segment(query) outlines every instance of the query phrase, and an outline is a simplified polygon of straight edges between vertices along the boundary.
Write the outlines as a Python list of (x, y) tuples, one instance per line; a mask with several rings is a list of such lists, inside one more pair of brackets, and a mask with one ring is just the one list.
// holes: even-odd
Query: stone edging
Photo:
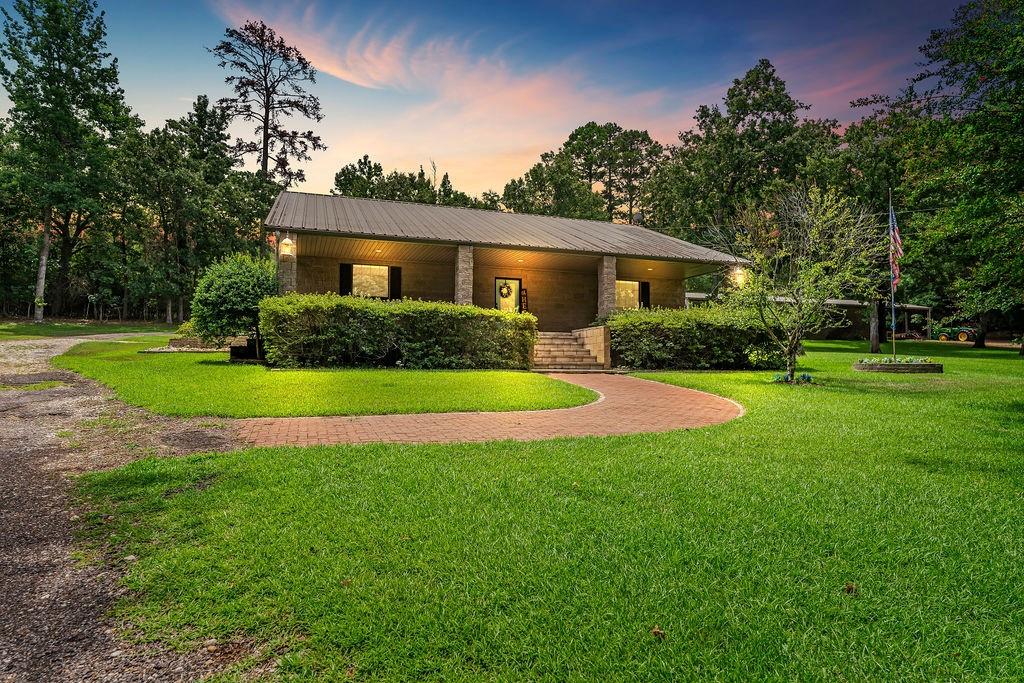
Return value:
[(856, 363), (852, 365), (855, 371), (868, 372), (875, 372), (905, 374), (940, 373), (944, 373), (944, 366), (940, 363), (882, 363), (872, 364)]

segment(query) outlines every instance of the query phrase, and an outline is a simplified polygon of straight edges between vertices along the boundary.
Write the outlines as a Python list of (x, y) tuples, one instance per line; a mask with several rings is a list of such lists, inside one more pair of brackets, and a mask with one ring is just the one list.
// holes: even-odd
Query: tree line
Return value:
[[(972, 0), (956, 10), (949, 25), (933, 31), (920, 49), (923, 66), (896, 96), (866, 95), (852, 103), (867, 113), (843, 128), (837, 120), (810, 116), (810, 105), (796, 100), (769, 60), (764, 59), (732, 83), (721, 102), (698, 107), (693, 128), (680, 133), (674, 145), (659, 145), (646, 131), (625, 129), (616, 123), (589, 122), (573, 131), (559, 148), (546, 153), (523, 176), (509, 180), (502, 193), (488, 192), (478, 199), (458, 192), (461, 205), (576, 218), (629, 222), (715, 247), (741, 217), (791, 190), (834, 191), (859, 203), (875, 221), (878, 242), (887, 240), (890, 191), (906, 251), (899, 301), (933, 306), (937, 317), (975, 323), (981, 346), (990, 327), (1020, 329), (1024, 324), (1024, 117), (1024, 60), (1019, 49), (1024, 31), (1024, 8), (1018, 0)], [(882, 251), (876, 265), (875, 324), (884, 324), (890, 284), (887, 257)], [(356, 165), (349, 165), (336, 178), (334, 192), (355, 195)], [(422, 201), (414, 196), (393, 194), (387, 182), (358, 195)], [(443, 203), (427, 191), (422, 202)], [(380, 167), (366, 156), (357, 165)]]
[[(294, 130), (284, 124), (295, 117), (321, 121), (320, 101), (307, 90), (317, 77), (312, 64), (261, 21), (227, 29), (222, 40), (208, 50), (225, 71), (232, 94), (215, 101), (205, 94), (197, 95), (190, 111), (148, 131), (130, 108), (119, 85), (118, 61), (107, 51), (105, 18), (94, 0), (15, 0), (3, 13), (0, 77), (12, 103), (0, 126), (0, 294), (4, 314), (25, 313), (85, 316), (184, 319), (195, 284), (206, 267), (232, 253), (258, 253), (269, 248), (262, 222), (279, 190), (305, 178), (295, 163), (310, 159), (310, 151), (325, 149), (320, 137), (310, 130)], [(253, 136), (233, 139), (228, 129), (235, 121), (251, 124)], [(245, 158), (255, 158), (256, 172), (241, 169)]]

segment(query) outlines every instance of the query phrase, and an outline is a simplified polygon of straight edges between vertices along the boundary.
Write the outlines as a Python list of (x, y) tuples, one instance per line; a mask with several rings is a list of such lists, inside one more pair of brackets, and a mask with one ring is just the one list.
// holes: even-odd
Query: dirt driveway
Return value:
[[(226, 450), (233, 446), (228, 431), (216, 424), (155, 416), (117, 401), (106, 388), (68, 372), (52, 368), (47, 361), (80, 341), (130, 336), (119, 334), (83, 337), (0, 342), (0, 386), (8, 387), (0, 391), (0, 582), (0, 681), (89, 681), (194, 680), (225, 666), (225, 648), (209, 643), (199, 652), (173, 653), (157, 647), (126, 643), (118, 637), (118, 625), (107, 615), (119, 595), (118, 571), (102, 561), (84, 563), (73, 555), (78, 516), (69, 497), (70, 480), (77, 473), (114, 467), (145, 456), (175, 456), (197, 451)], [(42, 382), (61, 382), (51, 388), (31, 388)]]

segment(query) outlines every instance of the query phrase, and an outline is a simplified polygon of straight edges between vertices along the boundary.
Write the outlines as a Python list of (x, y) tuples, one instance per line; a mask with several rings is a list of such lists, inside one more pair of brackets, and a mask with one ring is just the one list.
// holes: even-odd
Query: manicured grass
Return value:
[(665, 373), (653, 378), (730, 396), (746, 405), (746, 416), (718, 427), (659, 435), (446, 446), (379, 446), (257, 449), (228, 454), (145, 461), (83, 479), (80, 490), (96, 507), (91, 534), (138, 561), (127, 563), (129, 595), (117, 611), (147, 637), (185, 646), (234, 635), (290, 644), (277, 673), (303, 678), (397, 680), (1011, 680), (1024, 669), (1024, 363), (1011, 352), (904, 346), (902, 353), (941, 356), (946, 375), (855, 374), (849, 367), (865, 350), (856, 344), (813, 343), (804, 364), (817, 383), (809, 386), (772, 385), (769, 373)]
[(110, 342), (87, 342), (76, 346), (54, 360), (54, 364), (77, 372), (106, 384), (124, 401), (165, 415), (239, 417), (303, 416), (546, 409), (582, 405), (597, 398), (590, 390), (529, 372), (499, 371), (427, 371), (372, 369), (314, 370), (271, 370), (259, 365), (228, 363), (226, 353), (177, 353), (139, 354), (142, 349), (166, 345), (167, 338), (148, 337)]
[(39, 338), (118, 333), (143, 332), (169, 332), (174, 330), (176, 326), (163, 323), (130, 322), (126, 323), (108, 322), (103, 323), (71, 320), (49, 321), (37, 324), (32, 322), (3, 320), (0, 324), (0, 342), (5, 341), (35, 339)]

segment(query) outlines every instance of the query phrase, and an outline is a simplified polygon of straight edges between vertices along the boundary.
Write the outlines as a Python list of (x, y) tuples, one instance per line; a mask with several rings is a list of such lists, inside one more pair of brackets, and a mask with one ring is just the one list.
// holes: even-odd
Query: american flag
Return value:
[(894, 210), (890, 204), (889, 213), (889, 228), (890, 242), (889, 257), (891, 272), (891, 279), (893, 291), (900, 284), (900, 275), (899, 260), (903, 255), (902, 242), (896, 220), (896, 216)]

